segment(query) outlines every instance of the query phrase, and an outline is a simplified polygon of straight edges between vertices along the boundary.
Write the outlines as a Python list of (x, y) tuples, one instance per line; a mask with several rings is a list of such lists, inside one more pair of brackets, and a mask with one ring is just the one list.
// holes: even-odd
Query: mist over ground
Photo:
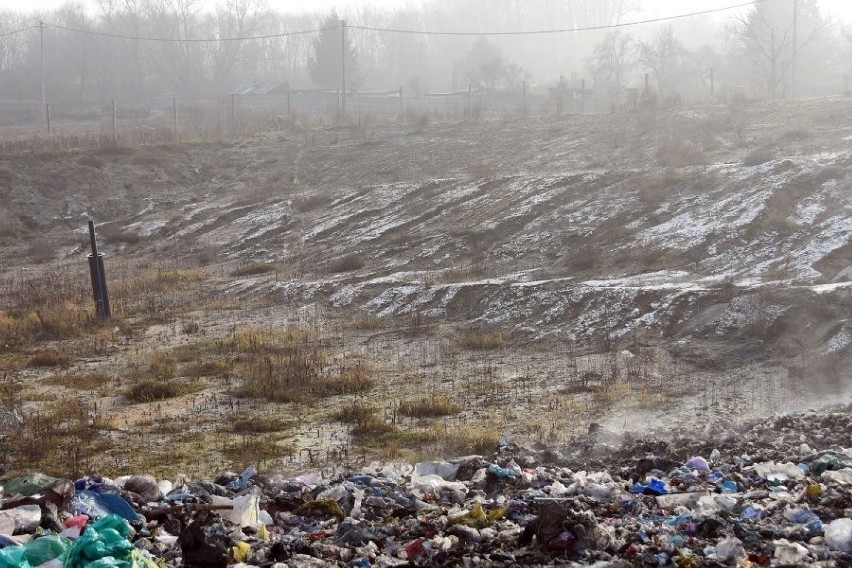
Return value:
[[(689, 99), (719, 95), (764, 98), (842, 93), (847, 88), (852, 67), (849, 21), (837, 16), (839, 7), (814, 0), (766, 0), (732, 10), (721, 9), (736, 3), (673, 3), (632, 0), (579, 0), (572, 2), (520, 2), (515, 0), (450, 2), (443, 0), (396, 4), (342, 3), (337, 11), (307, 4), (291, 6), (257, 0), (238, 0), (214, 4), (193, 0), (137, 0), (122, 2), (72, 3), (28, 13), (6, 7), (0, 14), (0, 100), (40, 100), (42, 96), (41, 30), (44, 36), (45, 97), (53, 101), (147, 100), (161, 95), (196, 96), (224, 95), (247, 83), (285, 84), (290, 89), (331, 89), (366, 90), (400, 89), (415, 95), (471, 88), (518, 90), (524, 85), (532, 92), (545, 92), (561, 83), (571, 87), (615, 91), (652, 88), (659, 97)], [(624, 27), (609, 27), (656, 18), (681, 15), (704, 10), (718, 10), (708, 14)], [(348, 68), (345, 79), (340, 71), (342, 20), (346, 21)], [(575, 32), (527, 34), (515, 32), (591, 29)]]

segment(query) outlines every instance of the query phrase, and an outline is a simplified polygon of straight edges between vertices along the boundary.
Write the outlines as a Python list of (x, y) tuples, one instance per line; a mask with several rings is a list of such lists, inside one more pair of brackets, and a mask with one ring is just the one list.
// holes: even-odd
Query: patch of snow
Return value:
[(832, 354), (839, 353), (848, 347), (852, 342), (852, 336), (846, 326), (843, 326), (840, 331), (831, 338), (825, 345), (823, 350), (825, 354)]
[(126, 226), (127, 230), (137, 233), (143, 237), (148, 237), (166, 226), (166, 222), (163, 220), (156, 220), (154, 221), (142, 221), (130, 224)]

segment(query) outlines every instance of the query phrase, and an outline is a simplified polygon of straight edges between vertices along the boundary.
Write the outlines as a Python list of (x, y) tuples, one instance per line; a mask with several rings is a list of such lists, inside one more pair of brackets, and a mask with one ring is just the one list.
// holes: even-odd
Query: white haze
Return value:
[[(336, 9), (343, 14), (357, 11), (367, 6), (372, 7), (393, 10), (408, 6), (422, 4), (422, 0), (310, 0), (304, 1), (270, 0), (269, 5), (272, 9), (282, 12), (325, 12)], [(642, 2), (644, 15), (654, 17), (667, 16), (702, 10), (721, 8), (744, 3), (740, 0), (691, 0), (687, 2), (680, 0), (646, 0)], [(68, 3), (68, 0), (0, 0), (0, 9), (27, 12), (43, 10), (52, 10)], [(838, 19), (846, 23), (852, 22), (852, 2), (848, 0), (818, 0), (819, 5), (824, 14)], [(220, 2), (216, 0), (198, 0), (198, 4), (210, 9)], [(94, 10), (97, 2), (84, 0), (83, 4)]]

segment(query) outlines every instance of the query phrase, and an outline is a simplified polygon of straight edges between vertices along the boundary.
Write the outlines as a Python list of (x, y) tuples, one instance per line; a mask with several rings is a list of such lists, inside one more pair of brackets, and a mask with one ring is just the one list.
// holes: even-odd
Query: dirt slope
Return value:
[[(564, 423), (565, 409), (554, 401), (568, 388), (561, 382), (568, 375), (592, 384), (617, 367), (650, 368), (658, 383), (685, 380), (676, 411), (651, 394), (636, 413), (615, 409), (598, 419), (612, 428), (676, 422), (679, 415), (724, 417), (731, 409), (754, 415), (848, 396), (852, 347), (852, 123), (852, 97), (816, 100), (592, 116), (278, 133), (227, 142), (0, 156), (0, 214), (1, 264), (14, 270), (78, 266), (86, 250), (85, 217), (98, 219), (103, 249), (112, 260), (131, 259), (158, 264), (201, 264), (209, 278), (203, 290), (239, 300), (266, 301), (267, 311), (192, 314), (207, 334), (222, 333), (263, 316), (270, 325), (314, 309), (345, 330), (362, 316), (380, 321), (375, 332), (363, 328), (345, 347), (365, 353), (394, 370), (384, 394), (399, 399), (409, 386), (408, 364), (440, 388), (492, 372), (497, 382), (474, 393), (480, 404), (513, 404), (516, 415), (497, 417), (508, 430), (524, 431), (522, 417), (548, 408), (551, 432), (584, 426)], [(459, 355), (454, 338), (468, 332), (501, 332), (507, 348), (495, 355)], [(476, 407), (464, 406), (459, 422), (485, 419)], [(653, 366), (634, 364), (646, 348), (655, 350)], [(536, 381), (536, 394), (522, 397), (521, 379)], [(581, 358), (608, 352), (606, 361)]]

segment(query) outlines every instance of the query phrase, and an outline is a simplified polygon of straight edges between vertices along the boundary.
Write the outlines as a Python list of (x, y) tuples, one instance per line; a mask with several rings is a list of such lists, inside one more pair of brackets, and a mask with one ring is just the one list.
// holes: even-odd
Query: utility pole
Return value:
[(796, 98), (797, 76), (797, 60), (798, 44), (797, 40), (798, 30), (798, 0), (793, 0), (793, 19), (792, 42), (793, 46), (791, 78), (791, 96), (794, 100)]
[(346, 20), (341, 20), (341, 60), (342, 74), (341, 78), (342, 86), (341, 84), (342, 92), (342, 111), (345, 116), (346, 110), (346, 54), (347, 50), (346, 43)]
[(47, 103), (46, 82), (45, 59), (44, 31), (45, 25), (43, 21), (39, 21), (40, 37), (41, 59), (41, 91), (42, 101), (45, 105)]

